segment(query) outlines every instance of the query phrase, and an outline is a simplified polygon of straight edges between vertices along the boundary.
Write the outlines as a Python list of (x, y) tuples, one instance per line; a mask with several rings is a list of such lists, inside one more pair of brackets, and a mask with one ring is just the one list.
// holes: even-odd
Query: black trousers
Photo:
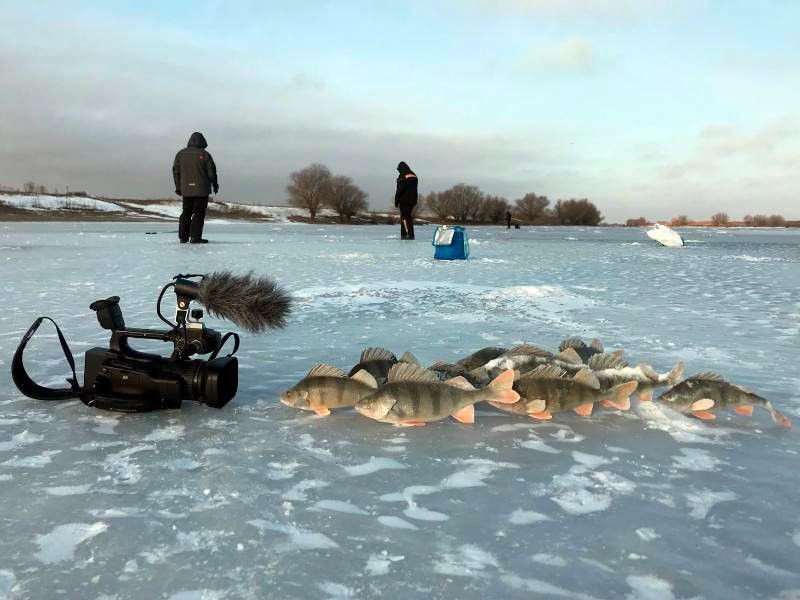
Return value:
[(202, 235), (206, 211), (209, 198), (208, 196), (196, 197), (189, 197), (183, 196), (183, 206), (179, 221), (179, 238), (183, 241), (201, 239)]
[(412, 214), (413, 206), (406, 206), (400, 205), (401, 229), (401, 239), (414, 239), (414, 226)]

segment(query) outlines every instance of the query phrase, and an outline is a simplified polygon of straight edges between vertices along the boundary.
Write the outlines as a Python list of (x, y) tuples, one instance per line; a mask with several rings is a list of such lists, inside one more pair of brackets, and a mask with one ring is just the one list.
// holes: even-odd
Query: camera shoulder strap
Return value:
[[(13, 382), (23, 394), (31, 398), (42, 400), (62, 400), (72, 398), (78, 398), (83, 402), (88, 404), (92, 398), (78, 383), (75, 367), (75, 361), (64, 336), (55, 321), (48, 317), (39, 317), (31, 326), (23, 337), (13, 357), (11, 369)], [(70, 388), (49, 388), (36, 384), (27, 373), (23, 364), (23, 353), (28, 343), (44, 320), (50, 321), (55, 327), (59, 340), (62, 349), (72, 372), (72, 378), (67, 378)]]

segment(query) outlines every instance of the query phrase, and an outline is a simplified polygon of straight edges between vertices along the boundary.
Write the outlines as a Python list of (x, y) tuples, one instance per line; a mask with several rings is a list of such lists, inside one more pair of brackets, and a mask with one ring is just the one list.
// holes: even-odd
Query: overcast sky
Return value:
[(288, 174), (313, 162), (326, 163), (334, 172), (349, 175), (369, 193), (372, 207), (381, 209), (391, 203), (397, 162), (404, 159), (419, 174), (423, 193), (465, 182), (512, 200), (530, 191), (557, 198), (589, 197), (612, 222), (631, 217), (667, 218), (682, 212), (699, 219), (723, 209), (736, 218), (748, 213), (778, 213), (800, 219), (800, 2), (793, 0), (459, 0), (76, 2), (0, 1), (0, 185), (17, 185), (32, 180), (54, 187), (122, 197), (166, 197), (172, 194), (171, 167), (174, 155), (195, 129), (204, 133), (220, 172), (221, 200), (283, 205)]

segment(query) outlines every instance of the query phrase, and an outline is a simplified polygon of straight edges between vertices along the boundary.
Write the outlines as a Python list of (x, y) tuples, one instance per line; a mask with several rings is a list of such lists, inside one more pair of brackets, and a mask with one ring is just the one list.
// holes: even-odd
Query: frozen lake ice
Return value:
[[(174, 599), (279, 598), (795, 598), (800, 597), (800, 433), (800, 372), (797, 361), (800, 336), (800, 230), (684, 230), (685, 249), (658, 248), (639, 229), (593, 228), (472, 228), (472, 260), (449, 263), (433, 262), (429, 227), (420, 227), (415, 243), (399, 242), (396, 227), (350, 227), (283, 224), (208, 224), (208, 246), (178, 245), (171, 223), (0, 223), (0, 598)], [(412, 352), (424, 363), (456, 359), (484, 346), (529, 342), (553, 349), (570, 335), (601, 338), (608, 349), (625, 348), (627, 360), (651, 362), (660, 373), (684, 359), (687, 374), (711, 370), (759, 392), (795, 421), (795, 430), (779, 430), (762, 410), (749, 419), (732, 413), (704, 423), (634, 399), (631, 412), (599, 409), (589, 418), (564, 413), (543, 424), (479, 406), (474, 426), (448, 420), (409, 430), (373, 422), (348, 409), (323, 418), (279, 404), (278, 395), (319, 361), (349, 369), (367, 345)], [(154, 309), (157, 292), (176, 273), (224, 269), (271, 274), (297, 299), (287, 329), (262, 336), (242, 335), (239, 395), (222, 411), (185, 402), (183, 410), (140, 415), (94, 412), (77, 401), (46, 403), (21, 397), (9, 378), (10, 359), (20, 337), (38, 315), (51, 315), (62, 327), (81, 365), (85, 349), (108, 342), (87, 305), (96, 299), (119, 294), (127, 325), (159, 328)], [(68, 371), (52, 331), (44, 326), (26, 351), (26, 364), (37, 382), (60, 387)], [(208, 318), (209, 324), (224, 332), (229, 324)]]

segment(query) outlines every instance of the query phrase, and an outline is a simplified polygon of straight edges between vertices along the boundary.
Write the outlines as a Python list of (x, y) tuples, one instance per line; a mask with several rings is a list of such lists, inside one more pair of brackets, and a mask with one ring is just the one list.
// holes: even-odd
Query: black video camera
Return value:
[[(239, 336), (232, 331), (222, 335), (202, 324), (203, 310), (189, 308), (194, 299), (204, 304), (211, 313), (231, 320), (251, 331), (258, 332), (270, 327), (283, 327), (291, 299), (269, 279), (232, 275), (228, 271), (209, 275), (179, 275), (162, 289), (157, 302), (156, 313), (170, 328), (164, 331), (126, 327), (117, 295), (90, 304), (102, 328), (112, 331), (108, 348), (92, 348), (85, 353), (84, 386), (78, 386), (74, 360), (63, 335), (54, 321), (62, 348), (72, 370), (71, 388), (56, 390), (37, 385), (30, 379), (22, 364), (24, 348), (41, 323), (46, 317), (38, 318), (25, 335), (12, 360), (12, 378), (22, 393), (32, 398), (50, 400), (78, 397), (90, 407), (125, 412), (141, 412), (180, 407), (183, 400), (194, 400), (215, 408), (222, 408), (236, 395), (238, 384), (238, 360), (233, 356), (239, 348)], [(130, 346), (129, 339), (157, 340), (171, 343), (174, 349), (169, 357), (137, 351)], [(167, 320), (161, 312), (162, 299), (168, 288), (174, 288), (177, 306), (174, 322)], [(218, 357), (229, 338), (234, 340), (233, 350), (227, 356)], [(190, 358), (210, 354), (207, 359)], [(199, 282), (191, 279), (201, 277)]]

